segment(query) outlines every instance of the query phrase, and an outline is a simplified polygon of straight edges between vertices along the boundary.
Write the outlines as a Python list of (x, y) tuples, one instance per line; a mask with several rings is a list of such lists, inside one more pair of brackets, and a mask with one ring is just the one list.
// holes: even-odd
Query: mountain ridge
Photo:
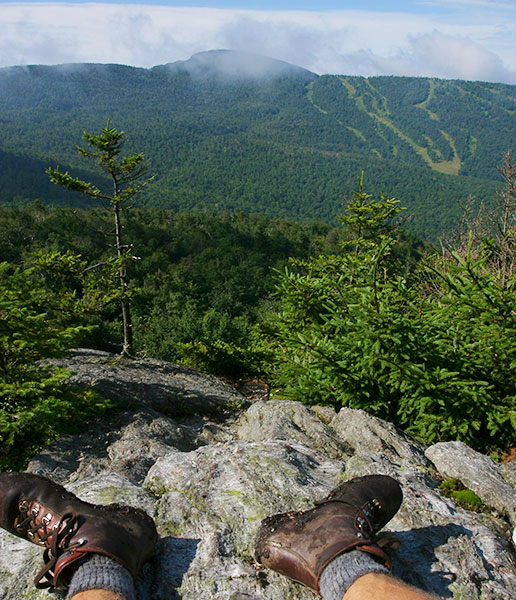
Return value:
[[(12, 161), (35, 161), (93, 173), (92, 166), (80, 161), (73, 150), (83, 131), (98, 131), (109, 118), (114, 126), (129, 133), (128, 151), (142, 151), (152, 159), (155, 183), (143, 192), (142, 201), (165, 208), (261, 212), (269, 216), (334, 221), (345, 198), (350, 196), (362, 171), (366, 173), (367, 191), (395, 196), (414, 214), (410, 227), (418, 234), (432, 239), (453, 227), (460, 215), (459, 203), (473, 194), (479, 201), (491, 202), (500, 183), (496, 169), (505, 151), (513, 149), (516, 126), (516, 86), (424, 78), (318, 75), (281, 61), (230, 51), (219, 50), (196, 54), (191, 59), (145, 69), (121, 65), (77, 64), (58, 66), (11, 67), (0, 71), (0, 120), (3, 130), (0, 205), (14, 205), (40, 198), (44, 202), (67, 202), (44, 185), (45, 173), (29, 172), (15, 182), (7, 174), (13, 172)], [(68, 203), (80, 202), (70, 194)]]

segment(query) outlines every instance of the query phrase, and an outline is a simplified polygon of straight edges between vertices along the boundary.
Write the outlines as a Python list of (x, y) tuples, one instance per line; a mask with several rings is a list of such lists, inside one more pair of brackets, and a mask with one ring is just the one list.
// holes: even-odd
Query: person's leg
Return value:
[(354, 582), (344, 595), (342, 600), (437, 600), (437, 597), (426, 593), (403, 583), (388, 575), (376, 573), (370, 573), (361, 577)]
[(136, 593), (132, 575), (127, 569), (117, 562), (109, 557), (98, 554), (92, 554), (77, 566), (71, 576), (66, 600), (71, 600), (75, 595), (92, 590), (102, 590), (110, 593), (125, 600), (136, 600)]

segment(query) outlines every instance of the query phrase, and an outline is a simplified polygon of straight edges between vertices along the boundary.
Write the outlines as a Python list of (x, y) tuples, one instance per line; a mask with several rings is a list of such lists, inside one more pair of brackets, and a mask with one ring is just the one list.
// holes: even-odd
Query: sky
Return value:
[(188, 58), (195, 53), (215, 49), (230, 49), (268, 56), (295, 64), (319, 74), (372, 75), (403, 75), (501, 82), (516, 84), (516, 0), (261, 0), (143, 0), (88, 2), (75, 0), (0, 1), (0, 67), (33, 64), (54, 64), (86, 62), (123, 64), (146, 68)]

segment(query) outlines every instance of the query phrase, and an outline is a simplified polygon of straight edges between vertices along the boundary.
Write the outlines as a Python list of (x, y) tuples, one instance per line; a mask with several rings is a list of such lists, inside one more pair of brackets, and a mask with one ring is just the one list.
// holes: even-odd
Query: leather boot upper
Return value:
[(91, 504), (81, 500), (61, 486), (41, 476), (25, 473), (0, 473), (0, 526), (15, 535), (45, 548), (44, 557), (45, 565), (35, 579), (36, 586), (66, 589), (70, 573), (69, 566), (89, 553), (99, 553), (114, 559), (128, 569), (135, 579), (144, 562), (152, 556), (157, 540), (157, 533), (153, 520), (141, 509), (115, 504), (104, 506)]
[(389, 476), (373, 475), (353, 479), (336, 488), (313, 508), (306, 511), (287, 512), (264, 519), (257, 534), (256, 547), (256, 557), (263, 565), (304, 584), (318, 593), (318, 582), (323, 569), (335, 556), (352, 549), (362, 550), (373, 555), (386, 566), (390, 566), (386, 547), (395, 543), (392, 537), (377, 541), (376, 534), (396, 513), (402, 501), (402, 493), (399, 484)]

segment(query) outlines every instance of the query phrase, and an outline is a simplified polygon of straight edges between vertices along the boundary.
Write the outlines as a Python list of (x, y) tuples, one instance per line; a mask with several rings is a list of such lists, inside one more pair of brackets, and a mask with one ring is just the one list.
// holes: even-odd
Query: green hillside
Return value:
[(110, 65), (73, 65), (0, 68), (0, 204), (23, 204), (33, 199), (56, 203), (83, 202), (49, 184), (43, 169), (50, 165), (83, 170), (89, 167), (74, 152), (83, 130), (96, 131), (110, 119), (113, 125), (130, 133), (128, 149), (142, 151), (151, 158), (156, 181), (144, 191), (144, 200), (152, 205), (183, 210), (234, 210), (306, 220), (316, 218), (332, 222), (341, 209), (343, 199), (350, 195), (362, 170), (366, 171), (366, 188), (398, 197), (413, 215), (409, 225), (415, 233), (432, 238), (453, 225), (460, 212), (458, 204), (472, 194), (488, 202), (500, 185), (496, 168), (504, 151), (513, 148), (516, 122), (516, 86), (419, 78), (319, 76), (286, 63), (224, 51), (196, 54), (191, 60), (147, 69)]

